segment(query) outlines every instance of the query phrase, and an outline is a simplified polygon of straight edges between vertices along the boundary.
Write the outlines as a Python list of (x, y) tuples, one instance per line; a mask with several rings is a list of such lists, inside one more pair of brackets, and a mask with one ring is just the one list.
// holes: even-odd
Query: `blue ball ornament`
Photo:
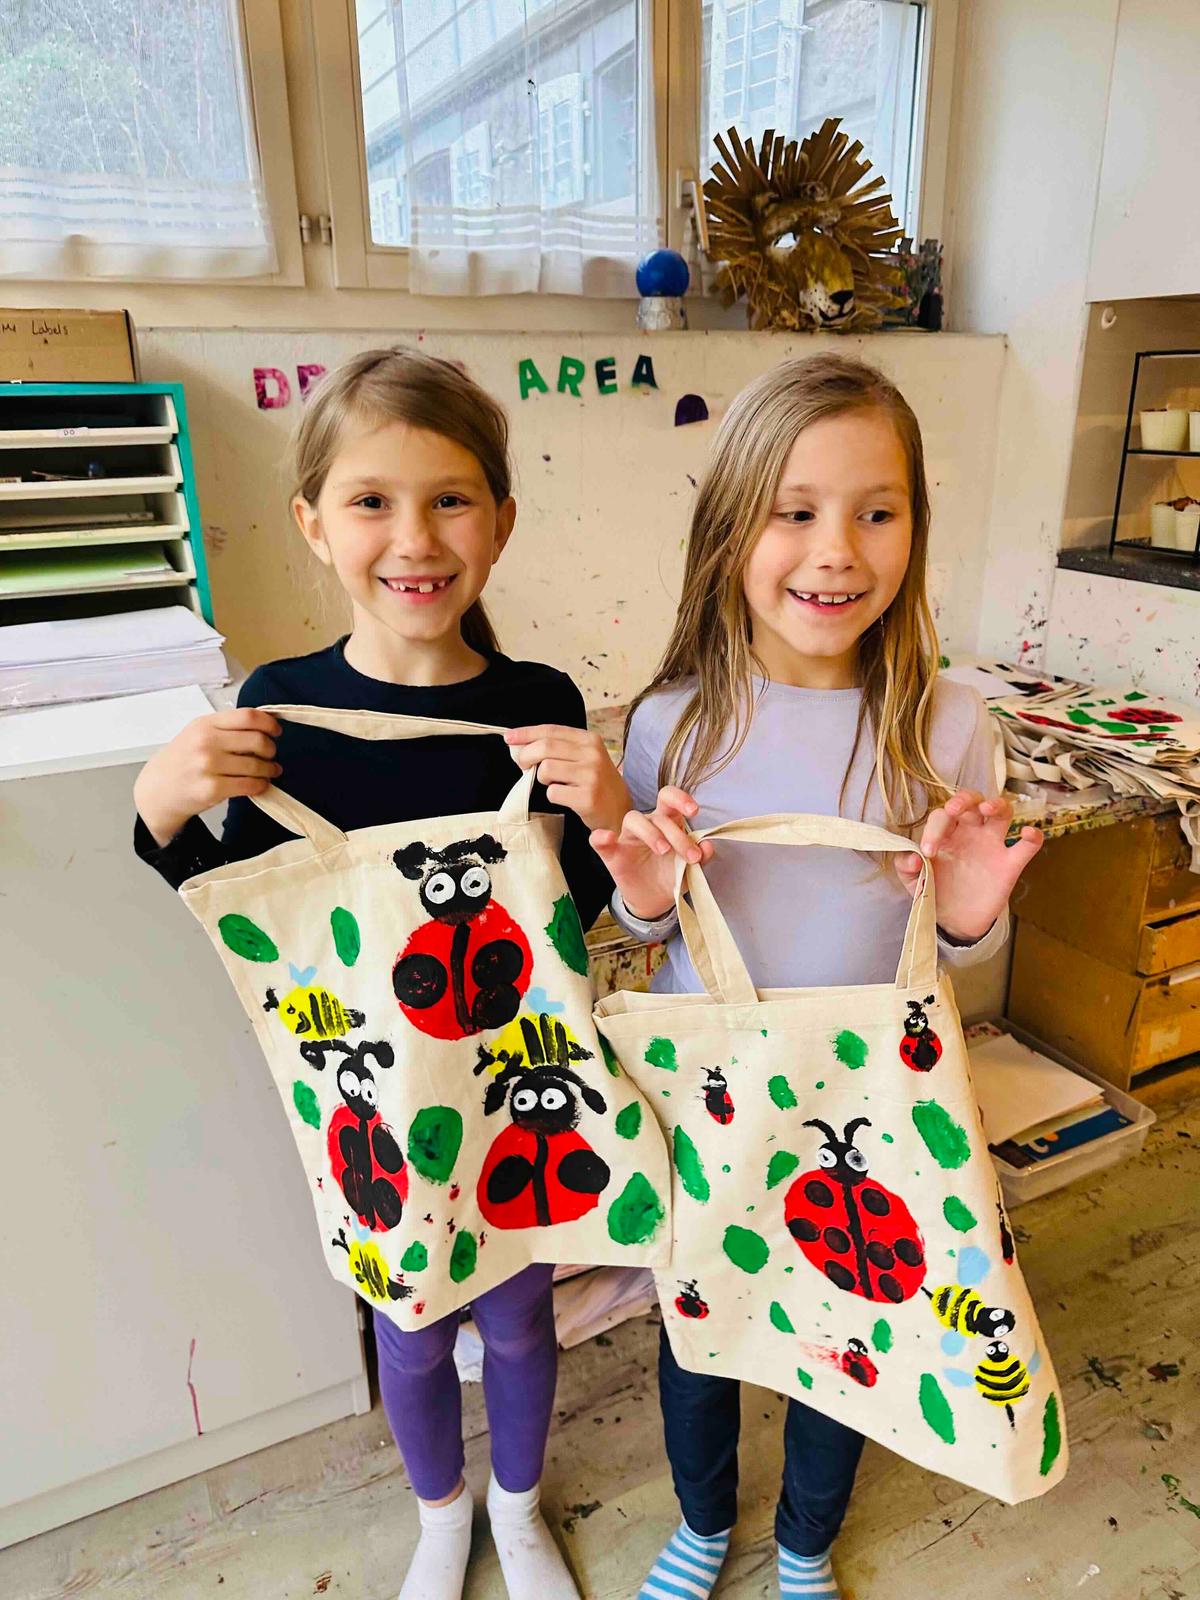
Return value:
[(678, 252), (668, 249), (658, 249), (644, 256), (639, 263), (636, 272), (636, 284), (639, 294), (644, 297), (660, 297), (679, 298), (685, 293), (689, 282), (689, 272), (687, 264)]

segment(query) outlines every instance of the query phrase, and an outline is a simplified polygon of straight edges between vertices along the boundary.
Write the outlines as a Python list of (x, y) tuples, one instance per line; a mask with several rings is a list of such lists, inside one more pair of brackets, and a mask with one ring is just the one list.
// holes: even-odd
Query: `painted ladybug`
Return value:
[(804, 1257), (837, 1287), (870, 1300), (905, 1301), (917, 1293), (926, 1275), (925, 1243), (905, 1202), (867, 1175), (868, 1161), (852, 1140), (857, 1129), (872, 1123), (861, 1116), (847, 1123), (841, 1139), (827, 1123), (813, 1118), (803, 1125), (817, 1128), (826, 1136), (818, 1154), (819, 1168), (802, 1174), (791, 1186), (785, 1199), (785, 1220)]
[(705, 1068), (707, 1080), (704, 1089), (705, 1106), (709, 1115), (722, 1126), (730, 1124), (734, 1118), (735, 1110), (726, 1079), (721, 1068)]
[(394, 992), (404, 1014), (420, 1031), (441, 1039), (456, 1039), (503, 1026), (515, 1017), (531, 977), (532, 955), (526, 936), (503, 907), (493, 900), (489, 866), (505, 859), (507, 853), (496, 840), (485, 834), (471, 841), (457, 841), (438, 851), (418, 842), (393, 852), (393, 862), (406, 878), (420, 882), (420, 900), (433, 919), (415, 930), (395, 962), (392, 975)]
[(866, 1343), (856, 1338), (848, 1340), (847, 1350), (841, 1355), (840, 1362), (841, 1370), (856, 1382), (867, 1388), (873, 1387), (878, 1379), (878, 1371), (868, 1353)]
[[(486, 1156), (476, 1191), (480, 1212), (490, 1225), (505, 1229), (545, 1226), (576, 1220), (595, 1208), (612, 1175), (608, 1166), (577, 1130), (580, 1112), (576, 1090), (590, 1110), (602, 1115), (607, 1109), (605, 1099), (560, 1061), (524, 1067), (519, 1056), (503, 1065), (486, 1091), (484, 1113), (491, 1116), (508, 1102), (511, 1125), (496, 1136)], [(541, 1020), (551, 1030), (549, 1043), (560, 1048), (567, 1045), (566, 1029), (549, 1016)]]
[(341, 1046), (347, 1058), (338, 1069), (337, 1082), (344, 1104), (336, 1109), (327, 1128), (327, 1145), (333, 1174), (349, 1203), (363, 1224), (374, 1231), (388, 1231), (400, 1223), (410, 1183), (403, 1155), (390, 1128), (383, 1122), (378, 1111), (375, 1078), (365, 1059), (371, 1055), (379, 1067), (390, 1068), (395, 1057), (388, 1042), (362, 1043), (356, 1050)]
[(709, 1315), (709, 1306), (699, 1294), (695, 1280), (681, 1281), (681, 1292), (675, 1299), (675, 1307), (683, 1317), (701, 1321)]
[(1105, 715), (1108, 720), (1140, 725), (1161, 724), (1177, 722), (1182, 720), (1178, 714), (1159, 709), (1136, 706), (1127, 706), (1113, 711), (1105, 710)]
[(908, 1015), (904, 1024), (905, 1032), (900, 1044), (900, 1058), (913, 1070), (922, 1072), (930, 1070), (938, 1061), (942, 1052), (942, 1042), (929, 1026), (928, 1017), (922, 1006), (932, 1005), (935, 997), (930, 995), (923, 1001), (907, 1001)]

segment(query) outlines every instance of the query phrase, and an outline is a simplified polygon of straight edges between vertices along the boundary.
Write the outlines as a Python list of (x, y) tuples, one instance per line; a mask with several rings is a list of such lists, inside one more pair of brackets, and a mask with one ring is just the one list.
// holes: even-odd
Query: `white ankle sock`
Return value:
[(399, 1596), (399, 1600), (461, 1600), (470, 1549), (474, 1503), (470, 1489), (466, 1485), (456, 1499), (445, 1505), (433, 1507), (421, 1502), (419, 1506), (421, 1533)]
[(493, 1477), (488, 1485), (487, 1502), (493, 1536), (510, 1600), (578, 1600), (578, 1590), (541, 1514), (539, 1506), (540, 1484), (522, 1493), (506, 1492)]

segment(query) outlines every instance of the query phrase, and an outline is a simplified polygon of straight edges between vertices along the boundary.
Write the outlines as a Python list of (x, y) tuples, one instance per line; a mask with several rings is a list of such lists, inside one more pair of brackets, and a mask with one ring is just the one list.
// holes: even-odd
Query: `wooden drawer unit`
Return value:
[(1190, 853), (1175, 813), (1140, 818), (1051, 840), (1025, 873), (1012, 905), (1018, 919), (1008, 1012), (1015, 1022), (1086, 1063), (1124, 1089), (1140, 1073), (1200, 1049), (1200, 876), (1189, 871)]

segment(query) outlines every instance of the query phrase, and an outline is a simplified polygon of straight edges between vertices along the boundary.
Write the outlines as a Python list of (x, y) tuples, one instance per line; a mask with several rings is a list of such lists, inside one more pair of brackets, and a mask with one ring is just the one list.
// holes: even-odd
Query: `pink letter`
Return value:
[(325, 375), (327, 368), (321, 364), (298, 364), (297, 369), (297, 375), (301, 402), (307, 398), (310, 390), (321, 376)]
[[(256, 396), (258, 408), (264, 410), (285, 408), (290, 402), (291, 394), (290, 385), (284, 373), (275, 367), (255, 367), (254, 374)], [(273, 382), (276, 386), (277, 392), (272, 394), (267, 386)]]

